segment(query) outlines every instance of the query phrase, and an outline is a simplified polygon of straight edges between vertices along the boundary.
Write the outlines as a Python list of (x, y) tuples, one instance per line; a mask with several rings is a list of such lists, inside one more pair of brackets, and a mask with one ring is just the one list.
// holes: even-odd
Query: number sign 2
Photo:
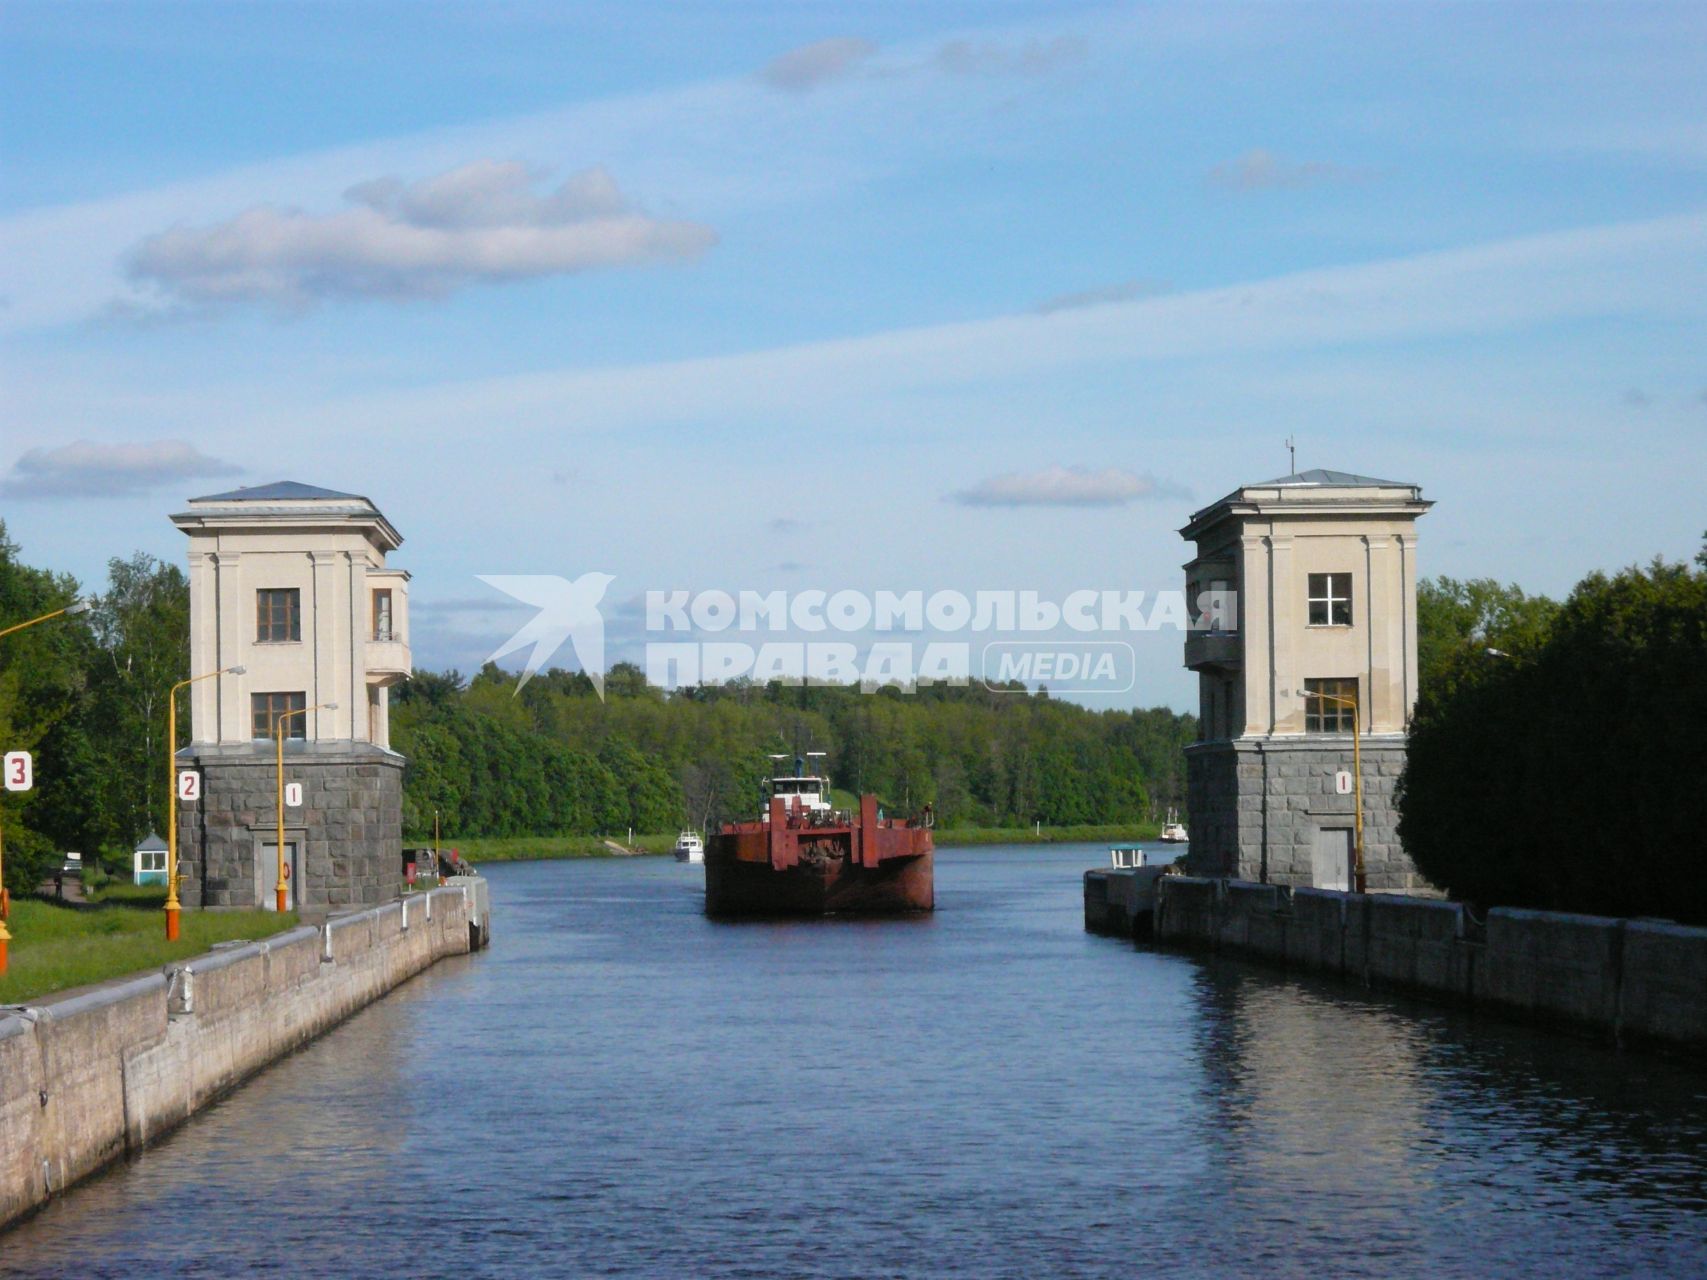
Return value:
[(4, 786), (6, 791), (19, 792), (31, 790), (33, 786), (33, 761), (30, 753), (23, 751), (8, 752), (4, 757)]
[(201, 792), (201, 778), (198, 770), (180, 770), (177, 777), (178, 798), (180, 802), (191, 803), (199, 801)]

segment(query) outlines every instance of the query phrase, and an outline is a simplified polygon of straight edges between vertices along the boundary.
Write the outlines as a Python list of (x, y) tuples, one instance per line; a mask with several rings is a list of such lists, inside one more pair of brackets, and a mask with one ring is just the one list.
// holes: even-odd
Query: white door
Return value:
[(1316, 831), (1312, 859), (1312, 883), (1314, 887), (1344, 891), (1349, 889), (1351, 884), (1353, 845), (1353, 831), (1348, 828), (1321, 828)]
[[(267, 910), (276, 910), (279, 864), (276, 841), (262, 842), (258, 855), (259, 863), (256, 869), (256, 879), (259, 895), (258, 907)], [(286, 901), (287, 909), (295, 909), (297, 905), (296, 885), (298, 869), (297, 841), (287, 839), (285, 846)]]

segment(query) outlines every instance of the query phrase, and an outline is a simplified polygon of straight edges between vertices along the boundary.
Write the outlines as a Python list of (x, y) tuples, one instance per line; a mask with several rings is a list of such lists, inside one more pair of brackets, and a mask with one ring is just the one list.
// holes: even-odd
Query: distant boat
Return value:
[(1163, 843), (1188, 843), (1189, 839), (1186, 827), (1178, 821), (1176, 809), (1170, 808), (1168, 812), (1167, 819), (1162, 828), (1159, 838)]
[(684, 830), (678, 836), (674, 849), (676, 860), (685, 863), (704, 863), (704, 847), (702, 839), (697, 831)]

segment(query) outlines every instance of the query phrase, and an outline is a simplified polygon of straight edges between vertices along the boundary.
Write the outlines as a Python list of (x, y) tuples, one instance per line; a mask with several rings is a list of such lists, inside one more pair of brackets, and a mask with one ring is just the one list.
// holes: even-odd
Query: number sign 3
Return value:
[(23, 751), (8, 752), (4, 757), (4, 786), (6, 791), (19, 792), (31, 790), (33, 786), (33, 761), (30, 753)]

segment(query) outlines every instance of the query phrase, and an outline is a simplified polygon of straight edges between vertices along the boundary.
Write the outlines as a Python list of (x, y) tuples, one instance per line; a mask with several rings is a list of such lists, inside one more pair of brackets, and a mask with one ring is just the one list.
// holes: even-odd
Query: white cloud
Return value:
[(685, 360), (542, 372), (381, 392), (323, 403), (310, 416), (293, 409), (279, 425), (334, 434), (384, 423), (411, 433), (430, 428), (460, 436), (469, 421), (502, 419), (556, 436), (567, 429), (615, 430), (713, 413), (734, 421), (824, 412), (827, 402), (851, 411), (900, 392), (1001, 382), (1067, 369), (1384, 343), (1453, 335), (1479, 337), (1591, 317), (1700, 315), (1707, 292), (1707, 215), (1689, 215), (1544, 234), (1037, 316), (1020, 314)]
[(23, 454), (0, 482), (0, 496), (18, 499), (60, 497), (124, 497), (144, 493), (167, 483), (185, 479), (237, 474), (240, 467), (203, 454), (187, 442), (175, 440), (109, 444), (81, 440), (53, 449), (32, 449)]
[(959, 75), (1039, 75), (1048, 74), (1082, 61), (1086, 54), (1086, 42), (1075, 36), (1060, 36), (1049, 39), (1035, 37), (1013, 44), (992, 40), (955, 39), (944, 43), (936, 52), (935, 63), (942, 70)]
[(1165, 282), (1147, 280), (1128, 280), (1084, 290), (1059, 294), (1040, 301), (1031, 309), (1038, 314), (1047, 315), (1055, 312), (1132, 301), (1140, 298), (1154, 296), (1167, 292), (1169, 287)]
[(1120, 468), (1091, 469), (1073, 466), (1055, 466), (1032, 472), (1011, 473), (990, 477), (952, 496), (960, 505), (1013, 507), (1024, 506), (1077, 507), (1123, 506), (1137, 500), (1179, 494), (1177, 487), (1158, 483), (1155, 479)]
[(1238, 191), (1250, 191), (1296, 188), (1323, 183), (1364, 181), (1371, 175), (1364, 170), (1321, 161), (1292, 161), (1257, 147), (1211, 169), (1207, 178), (1211, 185)]
[(480, 160), (413, 184), (390, 178), (359, 183), (345, 193), (351, 208), (323, 215), (270, 205), (252, 207), (227, 221), (203, 228), (178, 227), (146, 238), (130, 252), (128, 275), (173, 302), (199, 304), (256, 301), (299, 307), (317, 299), (361, 296), (395, 298), (437, 297), (474, 283), (514, 280), (697, 256), (716, 242), (715, 232), (699, 223), (653, 219), (631, 206), (609, 173), (597, 168), (574, 174), (553, 191), (536, 195), (533, 175), (520, 163)]
[(836, 37), (814, 42), (779, 55), (759, 71), (759, 78), (770, 87), (795, 92), (805, 92), (848, 75), (862, 62), (876, 52), (877, 46), (867, 40), (856, 37)]

